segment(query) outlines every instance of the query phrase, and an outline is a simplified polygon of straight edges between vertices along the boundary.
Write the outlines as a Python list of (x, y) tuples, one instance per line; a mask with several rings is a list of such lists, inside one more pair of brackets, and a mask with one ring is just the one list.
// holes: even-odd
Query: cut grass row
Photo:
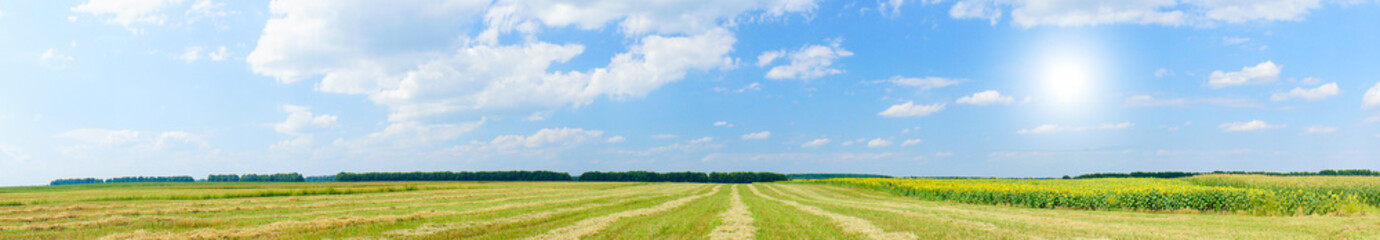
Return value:
[[(747, 215), (754, 239), (886, 239), (892, 237), (928, 239), (1091, 238), (1134, 239), (1351, 239), (1380, 237), (1380, 217), (1305, 216), (1281, 217), (1223, 214), (1170, 214), (1133, 211), (1095, 211), (1060, 209), (1040, 209), (918, 200), (865, 189), (818, 184), (764, 184), (742, 185), (677, 184), (589, 184), (528, 183), (512, 185), (480, 184), (488, 187), (404, 192), (235, 199), (114, 201), (109, 208), (59, 210), (54, 213), (90, 213), (102, 211), (148, 210), (140, 205), (175, 206), (191, 209), (233, 206), (238, 203), (266, 206), (301, 206), (296, 208), (229, 210), (204, 213), (181, 212), (144, 212), (140, 215), (93, 216), (16, 224), (15, 215), (34, 216), (32, 212), (0, 212), (0, 223), (10, 226), (41, 224), (87, 224), (46, 230), (0, 231), (0, 239), (218, 239), (223, 238), (246, 239), (517, 239), (537, 237), (566, 229), (594, 226), (576, 235), (581, 239), (713, 239), (718, 229), (733, 226), (732, 215)], [(64, 203), (57, 206), (24, 206), (19, 208), (52, 207), (91, 203)]]

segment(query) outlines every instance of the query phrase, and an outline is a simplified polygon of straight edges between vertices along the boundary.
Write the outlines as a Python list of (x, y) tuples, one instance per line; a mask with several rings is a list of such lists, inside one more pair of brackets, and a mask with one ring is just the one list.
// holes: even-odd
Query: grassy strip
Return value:
[(870, 239), (879, 240), (888, 240), (917, 239), (917, 236), (912, 233), (904, 232), (888, 232), (878, 227), (871, 222), (860, 218), (836, 213), (828, 211), (812, 206), (789, 200), (781, 199), (763, 193), (754, 186), (749, 187), (754, 193), (771, 200), (791, 206), (808, 213), (828, 218), (834, 221), (836, 225), (848, 232), (860, 234), (866, 236)]
[(83, 199), (79, 201), (93, 202), (116, 201), (159, 200), (199, 200), (222, 199), (245, 198), (293, 196), (338, 195), (399, 192), (416, 191), (421, 189), (415, 186), (407, 186), (403, 187), (388, 187), (365, 189), (346, 189), (342, 190), (331, 187), (320, 189), (276, 190), (269, 190), (241, 193), (203, 194), (170, 195), (158, 196), (142, 196), (138, 195), (130, 196), (122, 196), (106, 197)]

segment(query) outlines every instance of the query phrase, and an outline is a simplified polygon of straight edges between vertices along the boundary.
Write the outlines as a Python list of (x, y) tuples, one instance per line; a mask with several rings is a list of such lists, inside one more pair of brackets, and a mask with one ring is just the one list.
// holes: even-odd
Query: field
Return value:
[[(1193, 239), (1380, 239), (1380, 217), (1373, 213), (1262, 215), (1238, 212), (1189, 212), (1123, 208), (1090, 210), (1064, 207), (1036, 208), (1000, 203), (979, 204), (901, 196), (872, 188), (810, 183), (702, 184), (552, 182), (375, 182), (367, 183), (209, 183), (109, 184), (0, 188), (0, 239), (715, 239), (960, 239), (983, 238), (1018, 239), (1041, 238)], [(1248, 183), (1265, 184), (1277, 179), (1257, 180), (1243, 180)], [(1180, 185), (1197, 180), (1165, 180)], [(1263, 190), (1244, 186), (1221, 186), (1225, 188)]]

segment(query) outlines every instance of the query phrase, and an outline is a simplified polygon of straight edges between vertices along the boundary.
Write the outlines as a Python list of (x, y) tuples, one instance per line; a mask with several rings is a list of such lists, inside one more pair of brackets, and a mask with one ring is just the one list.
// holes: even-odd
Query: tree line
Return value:
[(305, 178), (300, 173), (277, 173), (275, 174), (247, 174), (243, 175), (229, 174), (215, 174), (209, 175), (206, 181), (211, 182), (304, 182)]
[(710, 173), (696, 172), (676, 172), (660, 173), (645, 171), (607, 172), (601, 172), (595, 171), (582, 173), (577, 180), (582, 181), (628, 182), (684, 182), (707, 183), (742, 183), (763, 182), (784, 181), (789, 179), (786, 175), (777, 173), (763, 172), (714, 172)]
[(104, 180), (104, 183), (121, 183), (144, 182), (195, 182), (196, 180), (190, 176), (129, 176), (123, 177), (112, 178)]
[(826, 179), (833, 178), (894, 178), (891, 176), (875, 174), (858, 174), (836, 173), (810, 173), (808, 174), (787, 174), (787, 177), (792, 180)]
[(572, 177), (568, 173), (548, 171), (495, 171), (461, 172), (440, 171), (442, 172), (378, 172), (354, 173), (342, 172), (334, 176), (334, 180), (340, 182), (385, 181), (571, 181)]
[[(1300, 172), (1277, 172), (1255, 171), (1225, 171), (1201, 172), (1179, 172), (1175, 171), (1155, 172), (1108, 173), (1099, 173), (1083, 174), (1071, 178), (1076, 179), (1099, 178), (1180, 178), (1206, 174), (1231, 174), (1254, 175), (1283, 176), (1380, 176), (1380, 171), (1364, 169), (1354, 169), (1332, 170), (1329, 169), (1316, 172), (1298, 171)], [(1066, 180), (1071, 177), (1065, 176)]]

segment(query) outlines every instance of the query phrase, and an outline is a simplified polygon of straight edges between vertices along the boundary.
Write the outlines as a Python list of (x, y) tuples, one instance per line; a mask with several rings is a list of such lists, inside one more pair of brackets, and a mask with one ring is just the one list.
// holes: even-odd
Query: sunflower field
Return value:
[(1190, 210), (1194, 211), (1244, 213), (1260, 215), (1297, 215), (1347, 213), (1362, 211), (1357, 206), (1364, 206), (1356, 195), (1351, 193), (1333, 193), (1299, 190), (1237, 187), (1227, 186), (1204, 186), (1177, 179), (1123, 178), (1058, 180), (1054, 179), (933, 179), (915, 178), (893, 179), (867, 178), (839, 178), (833, 179), (793, 181), (800, 183), (817, 183), (866, 188), (929, 200), (944, 200), (968, 203), (1021, 206), (1036, 208), (1109, 209), (1159, 211)]

